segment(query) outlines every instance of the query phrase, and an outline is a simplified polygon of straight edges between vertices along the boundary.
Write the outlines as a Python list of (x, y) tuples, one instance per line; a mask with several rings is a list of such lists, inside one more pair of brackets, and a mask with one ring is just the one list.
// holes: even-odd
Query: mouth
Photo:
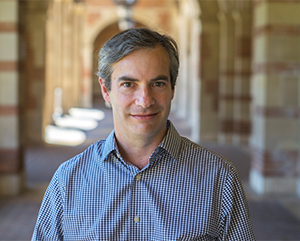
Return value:
[(136, 119), (141, 120), (150, 120), (154, 118), (155, 118), (158, 113), (150, 113), (148, 114), (132, 114), (131, 116)]

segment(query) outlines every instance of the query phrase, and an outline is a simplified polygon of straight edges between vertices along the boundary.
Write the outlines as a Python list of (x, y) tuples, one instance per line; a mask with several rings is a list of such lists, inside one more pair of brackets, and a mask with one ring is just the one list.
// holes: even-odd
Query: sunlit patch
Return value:
[(45, 130), (45, 141), (50, 144), (74, 146), (82, 144), (86, 139), (86, 135), (83, 131), (90, 131), (98, 127), (98, 121), (105, 119), (105, 114), (103, 111), (95, 109), (71, 108), (68, 115), (61, 116), (61, 112), (56, 112), (52, 115), (55, 125), (48, 125)]
[(64, 115), (66, 116), (56, 118), (54, 121), (57, 126), (59, 127), (68, 128), (72, 128), (81, 130), (88, 131), (95, 129), (98, 125), (98, 122), (95, 120), (91, 119), (87, 119), (75, 118), (68, 115)]
[(69, 109), (69, 115), (75, 118), (86, 119), (93, 119), (99, 121), (103, 120), (105, 117), (105, 113), (103, 111), (95, 109), (91, 109), (77, 108), (73, 108)]
[(83, 131), (71, 129), (66, 129), (51, 125), (48, 125), (45, 129), (45, 141), (50, 144), (60, 145), (75, 146), (82, 144), (86, 139), (86, 135)]

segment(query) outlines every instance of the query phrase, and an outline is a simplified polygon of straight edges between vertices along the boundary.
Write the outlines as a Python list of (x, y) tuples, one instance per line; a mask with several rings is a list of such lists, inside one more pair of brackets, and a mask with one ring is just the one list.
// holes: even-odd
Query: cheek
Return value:
[(119, 93), (113, 96), (111, 96), (111, 101), (112, 105), (116, 108), (114, 109), (124, 109), (128, 108), (131, 104), (131, 98), (130, 96)]
[(166, 94), (162, 94), (157, 96), (157, 100), (162, 104), (169, 104), (173, 98), (173, 94), (172, 93), (168, 94), (170, 93), (164, 93)]

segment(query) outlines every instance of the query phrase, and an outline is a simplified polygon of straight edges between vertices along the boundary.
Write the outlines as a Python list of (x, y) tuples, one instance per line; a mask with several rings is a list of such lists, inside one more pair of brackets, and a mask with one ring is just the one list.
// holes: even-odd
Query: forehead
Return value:
[(169, 72), (169, 57), (166, 51), (163, 47), (159, 46), (155, 48), (145, 48), (133, 51), (117, 62), (113, 66), (113, 74), (116, 72), (120, 73), (124, 71), (127, 72), (133, 72), (135, 73), (141, 71), (151, 72), (155, 71), (162, 72)]

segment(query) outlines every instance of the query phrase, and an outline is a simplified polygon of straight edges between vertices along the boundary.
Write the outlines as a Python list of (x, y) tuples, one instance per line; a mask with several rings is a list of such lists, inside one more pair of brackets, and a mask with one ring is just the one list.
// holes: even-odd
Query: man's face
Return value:
[(174, 91), (171, 87), (169, 65), (169, 59), (165, 50), (160, 47), (153, 49), (143, 49), (135, 51), (122, 59), (113, 66), (114, 70), (111, 76), (111, 90), (108, 92), (100, 78), (100, 82), (104, 98), (108, 102), (112, 104), (115, 132), (117, 137), (122, 135), (122, 138), (135, 138), (139, 137), (148, 138), (162, 138), (166, 132), (166, 122), (170, 111), (171, 101), (174, 95)]

